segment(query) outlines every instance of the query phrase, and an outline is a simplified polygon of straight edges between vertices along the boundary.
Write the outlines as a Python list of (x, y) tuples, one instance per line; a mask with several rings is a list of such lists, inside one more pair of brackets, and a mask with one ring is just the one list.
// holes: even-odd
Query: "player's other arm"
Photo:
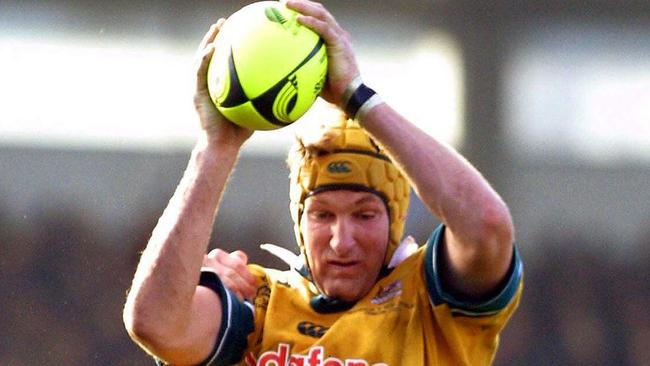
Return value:
[(442, 255), (440, 277), (450, 292), (466, 299), (483, 299), (498, 289), (507, 276), (512, 261), (514, 232), (511, 216), (505, 203), (484, 178), (470, 163), (451, 147), (427, 135), (384, 103), (373, 108), (361, 123), (384, 148), (395, 162), (406, 175), (415, 191), (424, 203), (445, 225), (444, 247), (438, 252)]
[(161, 359), (174, 364), (196, 364), (205, 359), (213, 348), (221, 322), (221, 300), (213, 291), (205, 287), (197, 286), (204, 254), (207, 250), (213, 220), (223, 188), (219, 187), (227, 178), (228, 167), (234, 163), (234, 156), (210, 147), (203, 141), (195, 150), (184, 176), (153, 232), (152, 236), (140, 260), (124, 310), (125, 325), (131, 337), (147, 351)]
[(225, 120), (217, 111), (209, 98), (206, 81), (207, 67), (213, 51), (212, 43), (220, 26), (214, 25), (203, 40), (197, 70), (197, 87), (194, 100), (202, 130), (183, 177), (168, 205), (156, 226), (138, 265), (123, 313), (124, 322), (131, 337), (148, 352), (169, 363), (180, 365), (196, 364), (204, 360), (213, 349), (221, 323), (222, 299), (207, 287), (198, 286), (200, 273), (218, 206), (228, 178), (236, 162), (240, 148), (252, 132), (238, 127)]

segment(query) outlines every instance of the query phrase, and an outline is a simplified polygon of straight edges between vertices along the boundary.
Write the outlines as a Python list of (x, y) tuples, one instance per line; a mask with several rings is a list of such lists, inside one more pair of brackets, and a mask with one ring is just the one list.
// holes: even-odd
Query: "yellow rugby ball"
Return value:
[(261, 1), (245, 6), (230, 16), (223, 25), (215, 40), (215, 51), (208, 69), (208, 87), (211, 98), (220, 112), (229, 120), (243, 127), (255, 130), (268, 130), (277, 129), (291, 124), (303, 115), (312, 105), (322, 89), (327, 75), (327, 60), (326, 45), (320, 36), (309, 28), (298, 23), (297, 18), (299, 14), (277, 1)]

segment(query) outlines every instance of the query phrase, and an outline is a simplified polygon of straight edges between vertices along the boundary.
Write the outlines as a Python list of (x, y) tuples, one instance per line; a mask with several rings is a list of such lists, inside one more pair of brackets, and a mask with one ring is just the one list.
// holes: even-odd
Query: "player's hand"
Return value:
[(223, 284), (232, 291), (241, 301), (246, 300), (252, 302), (256, 292), (256, 282), (255, 278), (251, 273), (247, 266), (248, 257), (243, 251), (238, 250), (231, 253), (228, 253), (220, 249), (214, 249), (204, 257), (203, 266), (213, 268), (218, 275)]
[(210, 97), (207, 85), (207, 73), (209, 64), (215, 49), (214, 44), (215, 38), (226, 19), (222, 18), (212, 25), (201, 41), (197, 52), (196, 61), (196, 88), (194, 96), (194, 105), (198, 115), (202, 129), (206, 132), (209, 138), (217, 138), (227, 142), (237, 144), (240, 146), (252, 135), (253, 131), (248, 129), (243, 128), (228, 121), (217, 109)]
[(328, 56), (328, 72), (327, 81), (320, 94), (322, 98), (329, 102), (341, 107), (343, 94), (347, 86), (355, 77), (359, 75), (359, 70), (353, 50), (349, 33), (340, 26), (330, 12), (321, 4), (313, 1), (305, 0), (288, 0), (286, 3), (287, 7), (297, 11), (303, 15), (297, 18), (300, 23), (310, 28), (320, 35), (326, 41)]

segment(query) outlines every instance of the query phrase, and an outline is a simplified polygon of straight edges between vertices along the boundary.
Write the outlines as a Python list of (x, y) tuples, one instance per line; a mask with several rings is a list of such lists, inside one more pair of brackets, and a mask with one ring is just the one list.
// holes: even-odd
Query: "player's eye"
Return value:
[(376, 211), (359, 211), (361, 212), (357, 212), (356, 215), (357, 217), (363, 220), (369, 220), (374, 219), (377, 215)]
[(309, 217), (315, 220), (326, 220), (334, 216), (331, 212), (320, 210), (314, 210), (308, 212)]

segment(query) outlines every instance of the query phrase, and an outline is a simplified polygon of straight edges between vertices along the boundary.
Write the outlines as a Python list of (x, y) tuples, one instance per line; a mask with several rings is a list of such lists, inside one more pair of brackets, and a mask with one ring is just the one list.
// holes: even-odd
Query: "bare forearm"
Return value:
[(423, 202), (447, 227), (444, 256), (446, 269), (442, 275), (450, 288), (465, 296), (480, 297), (493, 292), (505, 277), (511, 260), (513, 235), (511, 218), (507, 207), (500, 197), (476, 169), (454, 149), (424, 133), (384, 103), (370, 110), (362, 124), (387, 151), (390, 156), (406, 175), (414, 189)]
[(482, 208), (489, 210), (497, 207), (507, 210), (504, 204), (498, 195), (476, 169), (454, 149), (426, 134), (401, 116), (385, 103), (374, 108), (361, 124), (383, 145), (399, 167), (406, 174), (414, 189), (425, 205), (449, 227), (455, 232), (470, 235), (481, 226), (475, 224), (485, 219), (486, 213), (482, 212)]
[(206, 253), (214, 219), (228, 177), (237, 159), (238, 148), (221, 144), (209, 144), (206, 138), (202, 138), (193, 151), (189, 164), (179, 185), (153, 232), (152, 236), (140, 260), (127, 302), (124, 318), (135, 317), (140, 324), (145, 323), (160, 331), (157, 325), (164, 321), (166, 331), (172, 333), (181, 331), (188, 323), (192, 301), (198, 280), (204, 254)]

